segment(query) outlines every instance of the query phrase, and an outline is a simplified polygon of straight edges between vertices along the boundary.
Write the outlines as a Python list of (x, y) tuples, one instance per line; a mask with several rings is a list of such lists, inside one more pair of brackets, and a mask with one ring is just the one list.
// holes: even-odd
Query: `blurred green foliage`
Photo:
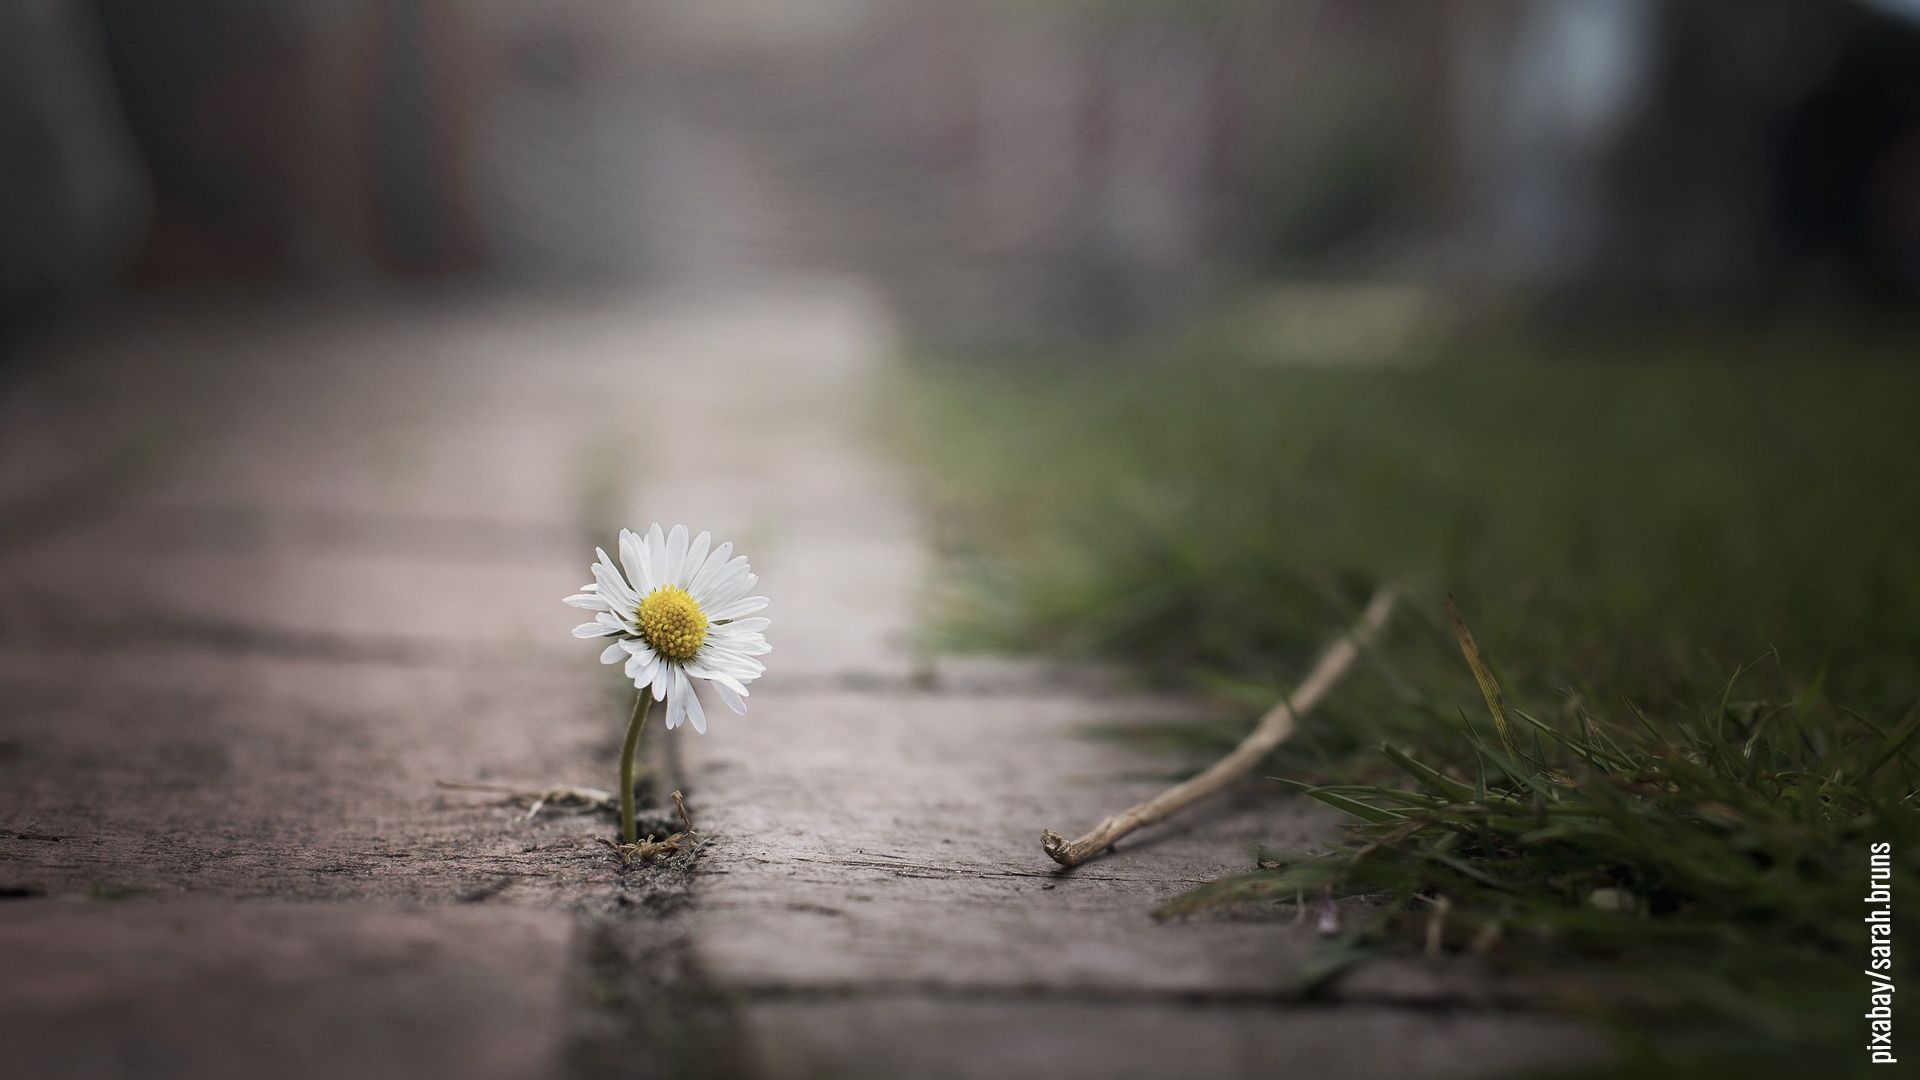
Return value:
[(1738, 665), (1775, 653), (1777, 677), (1861, 709), (1904, 709), (1920, 692), (1920, 482), (1915, 482), (1920, 369), (1894, 362), (1798, 364), (1729, 347), (1705, 357), (1698, 345), (1645, 346), (1537, 356), (1510, 344), (1485, 357), (1446, 353), (1420, 366), (1274, 366), (1214, 343), (1119, 359), (922, 364), (902, 427), (939, 480), (932, 490), (941, 547), (961, 575), (940, 623), (946, 642), (1119, 658), (1157, 682), (1230, 676), (1280, 688), (1356, 609), (1373, 583), (1390, 579), (1410, 590), (1416, 617), (1389, 651), (1396, 664), (1415, 666), (1399, 689), (1451, 702), (1471, 684), (1437, 615), (1442, 594), (1455, 594), (1520, 691), (1649, 704), (1702, 701)]
[[(1920, 893), (1920, 763), (1920, 486), (1914, 472), (1920, 371), (1886, 347), (1716, 337), (1544, 346), (1441, 347), (1375, 365), (1291, 366), (1228, 340), (1191, 340), (1126, 356), (921, 363), (913, 374), (902, 433), (929, 468), (941, 546), (955, 572), (940, 628), (948, 643), (1118, 660), (1151, 681), (1208, 688), (1255, 711), (1285, 690), (1381, 581), (1397, 582), (1409, 595), (1394, 632), (1271, 764), (1291, 785), (1354, 816), (1352, 837), (1329, 852), (1278, 855), (1265, 868), (1203, 888), (1172, 907), (1293, 898), (1327, 889), (1388, 900), (1347, 944), (1482, 954), (1518, 972), (1552, 975), (1540, 1003), (1620, 1020), (1635, 1037), (1634, 1069), (1674, 1072), (1739, 1051), (1774, 1065), (1865, 1062), (1862, 904), (1869, 841), (1894, 844), (1897, 895)], [(1456, 596), (1512, 705), (1489, 708), (1441, 611)], [(1245, 726), (1166, 723), (1135, 731), (1197, 752), (1230, 746)], [(1713, 1019), (1650, 1041), (1637, 1021), (1659, 1015)]]

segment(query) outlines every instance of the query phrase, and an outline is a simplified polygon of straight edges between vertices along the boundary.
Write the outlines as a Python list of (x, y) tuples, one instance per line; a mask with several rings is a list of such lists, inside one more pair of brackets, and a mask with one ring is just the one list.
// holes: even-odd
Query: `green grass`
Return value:
[[(1284, 691), (1382, 580), (1408, 594), (1392, 634), (1271, 763), (1275, 776), (1355, 816), (1350, 842), (1206, 887), (1174, 906), (1284, 899), (1323, 888), (1387, 900), (1346, 945), (1476, 953), (1545, 987), (1540, 1001), (1657, 1033), (1634, 1064), (1677, 1072), (1740, 1047), (1779, 1069), (1807, 1058), (1835, 1070), (1864, 1062), (1866, 934), (1861, 923), (1868, 842), (1893, 843), (1897, 895), (1920, 893), (1920, 837), (1912, 794), (1920, 787), (1920, 484), (1914, 481), (1919, 369), (1865, 354), (1700, 340), (1438, 355), (1415, 367), (1278, 367), (1231, 345), (1183, 346), (1103, 358), (924, 364), (914, 374), (903, 433), (929, 470), (941, 546), (956, 573), (941, 627), (949, 643), (1119, 660), (1148, 681), (1205, 688), (1256, 711)], [(1442, 610), (1453, 594), (1498, 671), (1499, 705), (1485, 697)], [(1135, 732), (1203, 754), (1236, 741), (1245, 726), (1160, 726)], [(1664, 1030), (1639, 1023), (1653, 1015), (1689, 1018)]]

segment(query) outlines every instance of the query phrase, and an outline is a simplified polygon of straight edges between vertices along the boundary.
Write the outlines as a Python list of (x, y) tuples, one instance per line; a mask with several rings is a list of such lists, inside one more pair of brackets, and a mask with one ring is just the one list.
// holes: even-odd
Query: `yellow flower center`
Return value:
[(683, 662), (692, 658), (703, 643), (708, 627), (708, 618), (688, 592), (678, 586), (667, 586), (656, 590), (641, 600), (636, 613), (643, 637), (656, 652), (670, 659)]

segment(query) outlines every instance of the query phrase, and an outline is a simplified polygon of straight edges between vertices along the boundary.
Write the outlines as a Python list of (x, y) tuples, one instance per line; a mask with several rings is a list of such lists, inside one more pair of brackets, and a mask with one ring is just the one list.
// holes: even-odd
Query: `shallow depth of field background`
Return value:
[(1060, 340), (1113, 342), (1177, 328), (1232, 305), (1292, 349), (1323, 361), (1392, 348), (1416, 334), (1465, 334), (1514, 325), (1599, 327), (1681, 319), (1747, 330), (1820, 317), (1858, 327), (1902, 312), (1920, 275), (1920, 149), (1915, 130), (1920, 4), (1862, 2), (1161, 3), (516, 4), (467, 0), (310, 4), (217, 0), (171, 3), (15, 3), (5, 13), (5, 248), (0, 283), (11, 325), (126, 292), (236, 284), (316, 295), (377, 283), (468, 278), (565, 285), (766, 271), (853, 272), (882, 283), (925, 339), (1010, 346)]
[[(1410, 630), (1275, 766), (1317, 782), (1378, 778), (1377, 742), (1403, 739), (1442, 766), (1470, 769), (1469, 746), (1434, 726), (1482, 706), (1438, 611), (1455, 597), (1519, 707), (1546, 718), (1713, 716), (1698, 757), (1795, 733), (1773, 762), (1785, 777), (1857, 739), (1890, 739), (1863, 798), (1909, 809), (1911, 708), (1920, 692), (1920, 492), (1913, 475), (1920, 394), (1920, 4), (1907, 0), (1423, 0), (707, 3), (19, 0), (0, 14), (0, 363), (31, 371), (41, 343), (128, 310), (256, 310), (262, 319), (474, 295), (607, 296), (819, 278), (871, 291), (899, 323), (906, 344), (873, 422), (875, 438), (918, 476), (937, 559), (924, 632), (931, 643), (1101, 661), (1139, 679), (1262, 709), (1379, 581), (1406, 589)], [(1734, 950), (1828, 926), (1827, 899), (1854, 887), (1818, 858), (1854, 836), (1756, 827), (1754, 874), (1785, 865), (1818, 880), (1743, 923)], [(1238, 738), (1233, 724), (1131, 732), (1196, 760)]]

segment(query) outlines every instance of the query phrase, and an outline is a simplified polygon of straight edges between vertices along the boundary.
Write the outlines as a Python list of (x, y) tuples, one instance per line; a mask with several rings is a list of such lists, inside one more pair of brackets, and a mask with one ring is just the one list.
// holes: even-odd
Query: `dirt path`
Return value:
[[(26, 358), (0, 390), (0, 967), (0, 1043), (34, 1075), (544, 1076), (580, 1073), (826, 1075), (1476, 1074), (1585, 1046), (1561, 1024), (1440, 1006), (1419, 969), (1360, 979), (1330, 1003), (1294, 1000), (1314, 934), (1285, 910), (1156, 923), (1153, 903), (1248, 861), (1256, 845), (1302, 845), (1325, 823), (1262, 802), (1215, 808), (1069, 875), (1054, 874), (1037, 849), (1041, 826), (1075, 829), (1153, 788), (1161, 764), (1079, 735), (1083, 726), (1181, 706), (1050, 681), (1039, 669), (916, 659), (910, 645), (926, 550), (906, 478), (865, 434), (879, 370), (894, 346), (884, 313), (860, 290), (828, 283), (602, 301), (462, 300), (262, 315), (132, 316)], [(708, 737), (675, 732), (655, 790), (684, 785), (711, 840), (692, 870), (620, 871), (591, 838), (611, 831), (607, 818), (525, 815), (495, 795), (435, 783), (609, 785), (625, 694), (565, 630), (594, 538), (651, 519), (689, 522), (738, 541), (774, 598), (771, 669), (744, 720), (720, 712)]]

